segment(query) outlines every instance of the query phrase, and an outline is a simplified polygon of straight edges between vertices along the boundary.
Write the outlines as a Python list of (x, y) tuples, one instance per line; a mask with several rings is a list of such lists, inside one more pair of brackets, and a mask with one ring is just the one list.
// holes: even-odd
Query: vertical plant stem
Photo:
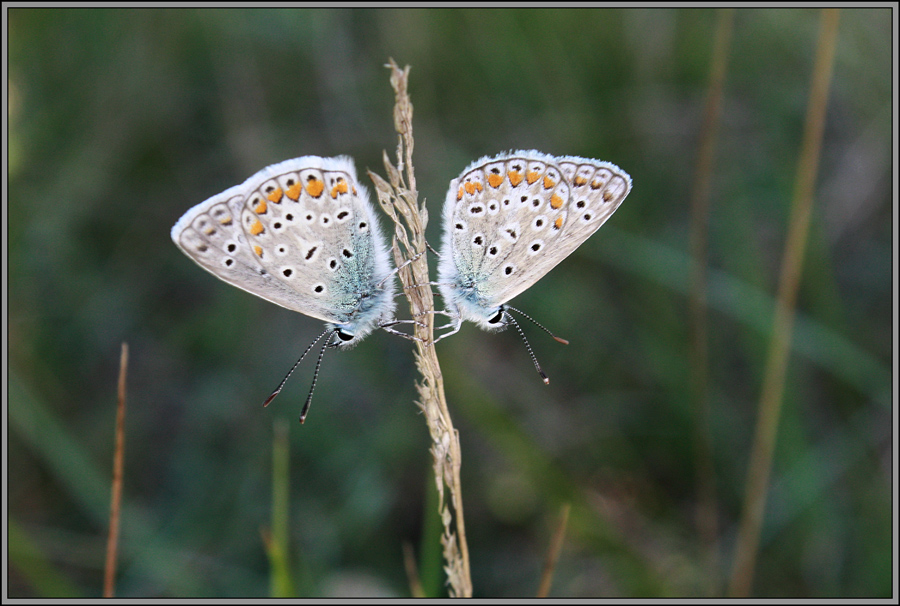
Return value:
[(124, 458), (124, 423), (126, 407), (126, 383), (128, 359), (128, 344), (123, 341), (120, 356), (120, 368), (118, 380), (118, 390), (113, 475), (111, 493), (110, 515), (104, 578), (104, 597), (111, 598), (115, 593), (115, 580), (117, 564), (117, 554), (123, 478)]
[(700, 132), (698, 157), (691, 202), (691, 251), (693, 259), (690, 302), (692, 341), (690, 353), (692, 386), (694, 407), (694, 445), (696, 461), (697, 491), (696, 523), (699, 537), (707, 556), (705, 569), (709, 571), (709, 593), (716, 593), (719, 582), (718, 561), (716, 550), (718, 531), (715, 479), (710, 432), (709, 374), (707, 316), (707, 262), (710, 189), (720, 120), (723, 91), (734, 20), (734, 9), (719, 9), (710, 72), (710, 83)]
[(541, 598), (548, 597), (551, 586), (554, 570), (561, 551), (571, 507), (571, 503), (567, 503), (562, 507), (560, 520), (555, 531), (546, 557), (539, 587), (536, 597)]
[(427, 597), (424, 591), (416, 564), (415, 555), (412, 545), (407, 540), (402, 543), (404, 563), (410, 588), (410, 593), (413, 598), (423, 598)]
[(263, 532), (263, 538), (269, 560), (270, 572), (270, 595), (275, 598), (292, 597), (296, 595), (292, 579), (289, 552), (289, 454), (288, 427), (285, 419), (277, 419), (274, 425), (272, 471), (272, 492), (271, 533)]
[(747, 597), (751, 589), (778, 425), (780, 416), (796, 301), (807, 238), (820, 152), (836, 42), (839, 13), (837, 9), (823, 9), (821, 26), (802, 145), (783, 260), (770, 344), (759, 406), (759, 415), (750, 457), (744, 509), (737, 537), (736, 551), (729, 592), (732, 597)]
[[(394, 124), (398, 133), (397, 166), (392, 165), (385, 151), (384, 163), (390, 182), (369, 171), (382, 207), (395, 224), (393, 247), (395, 260), (401, 282), (410, 305), (412, 317), (418, 321), (414, 326), (415, 360), (422, 379), (417, 385), (419, 397), (418, 404), (423, 411), (432, 441), (431, 449), (438, 492), (438, 505), (444, 529), (441, 540), (451, 597), (471, 597), (472, 593), (468, 551), (465, 530), (460, 476), (461, 454), (458, 432), (453, 426), (445, 398), (441, 371), (434, 345), (434, 307), (428, 268), (425, 237), (428, 214), (424, 205), (419, 206), (412, 160), (413, 145), (412, 106), (407, 91), (409, 67), (401, 71), (392, 58), (388, 66), (391, 70), (391, 84), (395, 92)], [(445, 486), (449, 494), (449, 504), (445, 499)]]

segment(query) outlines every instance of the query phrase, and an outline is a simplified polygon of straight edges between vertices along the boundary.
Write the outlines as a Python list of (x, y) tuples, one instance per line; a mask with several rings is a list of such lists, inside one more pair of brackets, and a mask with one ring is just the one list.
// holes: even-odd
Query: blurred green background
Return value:
[[(289, 467), (289, 566), (294, 589), (301, 596), (409, 596), (401, 546), (412, 545), (427, 594), (444, 595), (427, 428), (415, 404), (412, 344), (380, 331), (352, 351), (326, 354), (307, 424), (297, 423), (315, 362), (306, 360), (270, 408), (260, 406), (322, 325), (218, 281), (187, 258), (170, 241), (169, 228), (189, 208), (275, 162), (303, 155), (352, 155), (361, 174), (368, 168), (383, 174), (381, 151), (396, 149), (387, 58), (411, 67), (418, 187), (430, 210), (429, 241), (440, 244), (440, 210), (448, 184), (472, 159), (515, 148), (612, 160), (632, 175), (635, 189), (607, 225), (513, 304), (572, 342), (562, 347), (533, 326), (522, 324), (551, 383), (544, 387), (516, 333), (485, 334), (470, 324), (438, 346), (450, 408), (461, 435), (465, 510), (475, 596), (533, 596), (562, 505), (573, 505), (551, 597), (722, 595), (733, 557), (820, 22), (818, 10), (737, 10), (727, 72), (709, 216), (710, 469), (698, 473), (697, 423), (690, 385), (690, 202), (717, 15), (714, 10), (277, 10), (9, 9), (9, 596), (98, 596), (102, 590), (120, 344), (129, 342), (127, 441), (117, 596), (269, 596), (270, 568), (261, 534), (271, 527), (273, 428), (286, 425)], [(892, 391), (891, 12), (887, 9), (842, 10), (819, 175), (783, 408), (752, 596), (888, 598), (891, 594)]]

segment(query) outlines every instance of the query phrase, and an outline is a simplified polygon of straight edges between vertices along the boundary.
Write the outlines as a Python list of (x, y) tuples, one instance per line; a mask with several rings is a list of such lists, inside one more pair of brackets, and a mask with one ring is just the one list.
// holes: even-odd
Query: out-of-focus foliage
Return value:
[[(396, 148), (386, 59), (411, 66), (418, 186), (431, 214), (430, 242), (440, 243), (440, 211), (449, 181), (475, 158), (515, 148), (612, 160), (632, 175), (635, 189), (605, 227), (513, 304), (572, 342), (562, 347), (533, 326), (524, 328), (551, 383), (544, 387), (514, 331), (491, 336), (470, 326), (438, 345), (450, 407), (462, 437), (465, 512), (476, 596), (533, 596), (560, 507), (570, 501), (573, 509), (551, 596), (692, 596), (722, 593), (739, 517), (820, 18), (817, 10), (738, 10), (727, 76), (709, 216), (711, 441), (719, 539), (710, 552), (697, 531), (698, 470), (689, 371), (689, 204), (716, 17), (713, 10), (194, 10), (9, 8), (9, 364), (8, 451), (10, 596), (99, 595), (102, 583), (120, 342), (131, 348), (118, 596), (268, 596), (271, 570), (260, 530), (271, 526), (273, 424), (289, 419), (289, 557), (295, 589), (302, 596), (408, 596), (401, 544), (414, 545), (426, 593), (444, 595), (426, 428), (413, 401), (415, 373), (410, 342), (379, 332), (351, 352), (326, 354), (307, 424), (295, 422), (311, 379), (313, 362), (304, 362), (269, 409), (260, 405), (322, 326), (216, 280), (175, 249), (168, 232), (183, 211), (269, 164), (300, 155), (352, 155), (361, 174), (381, 170), (381, 150)], [(891, 15), (888, 9), (842, 10), (833, 83), (785, 398), (753, 594), (792, 597), (885, 597), (891, 595), (891, 340), (892, 332)]]

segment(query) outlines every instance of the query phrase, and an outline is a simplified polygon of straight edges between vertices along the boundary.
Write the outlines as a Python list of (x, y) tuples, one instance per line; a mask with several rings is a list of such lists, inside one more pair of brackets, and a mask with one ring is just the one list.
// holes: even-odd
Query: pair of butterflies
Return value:
[[(170, 235), (180, 249), (203, 268), (228, 283), (284, 307), (327, 322), (326, 329), (301, 358), (322, 338), (327, 336), (318, 361), (327, 347), (350, 348), (379, 327), (395, 333), (393, 273), (387, 247), (365, 188), (358, 181), (353, 161), (348, 157), (325, 158), (306, 156), (271, 165), (243, 182), (191, 208), (174, 226)], [(438, 286), (451, 322), (442, 338), (458, 331), (465, 319), (487, 330), (499, 330), (514, 322), (505, 304), (533, 284), (574, 251), (610, 217), (631, 190), (631, 177), (612, 163), (577, 157), (555, 157), (534, 151), (517, 151), (475, 161), (451, 182), (443, 212), (443, 238), (438, 269)], [(300, 419), (305, 419), (312, 391)]]

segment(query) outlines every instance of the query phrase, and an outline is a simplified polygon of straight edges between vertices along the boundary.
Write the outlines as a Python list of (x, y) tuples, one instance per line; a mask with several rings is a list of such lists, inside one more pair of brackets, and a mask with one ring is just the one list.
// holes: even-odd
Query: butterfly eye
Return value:
[(353, 334), (344, 330), (345, 329), (338, 328), (336, 331), (338, 338), (345, 342), (352, 340), (355, 336)]
[(488, 320), (488, 324), (497, 324), (501, 322), (503, 318), (504, 311), (501, 307), (493, 317)]

